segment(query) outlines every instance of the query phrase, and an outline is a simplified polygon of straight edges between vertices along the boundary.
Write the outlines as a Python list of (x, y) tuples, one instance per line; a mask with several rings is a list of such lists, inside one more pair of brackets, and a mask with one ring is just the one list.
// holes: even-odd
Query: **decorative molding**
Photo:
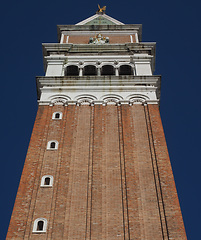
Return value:
[[(129, 100), (124, 99), (122, 100), (118, 100), (114, 98), (108, 98), (107, 101), (99, 100), (95, 100), (91, 101), (90, 99), (84, 99), (81, 101), (67, 101), (64, 106), (73, 105), (79, 106), (84, 105), (88, 105), (92, 106), (97, 105), (101, 105), (106, 106), (109, 102), (109, 104), (111, 103), (112, 105), (112, 102), (117, 104), (118, 105), (123, 105), (127, 104), (131, 105), (140, 103), (141, 104), (145, 105), (146, 104), (159, 104), (159, 100), (157, 99), (146, 100), (142, 98), (138, 97), (135, 98), (134, 97), (131, 101)], [(38, 101), (38, 104), (41, 105), (45, 105), (54, 106), (47, 101), (46, 102)]]
[(149, 97), (145, 95), (139, 94), (134, 94), (130, 95), (126, 98), (132, 103), (139, 102), (143, 103), (147, 101), (145, 100), (149, 100)]
[(90, 37), (89, 40), (89, 44), (104, 44), (109, 43), (109, 37), (103, 37), (101, 33), (97, 34), (96, 33), (95, 37)]
[(64, 105), (66, 102), (67, 101), (61, 98), (56, 98), (58, 99), (55, 99), (51, 101), (52, 105)]
[(51, 106), (56, 105), (65, 105), (66, 104), (69, 99), (70, 101), (70, 97), (62, 95), (54, 95), (50, 97), (50, 105), (53, 105)]
[[(159, 104), (159, 100), (145, 100), (144, 98), (138, 97), (133, 98), (130, 100), (119, 100), (115, 98), (109, 98), (109, 97), (103, 101), (99, 100), (95, 100), (87, 99), (87, 98), (77, 101), (71, 101), (67, 102), (65, 106), (72, 105), (80, 106), (85, 105), (93, 106), (96, 105), (104, 105), (102, 106), (111, 105), (122, 105), (129, 104), (127, 105), (140, 104), (144, 104), (142, 105), (149, 104)], [(48, 105), (50, 104), (42, 102), (44, 103), (39, 102), (39, 105)], [(48, 148), (46, 149), (50, 150), (54, 150), (56, 149)]]
[(78, 77), (80, 76), (67, 77), (37, 77), (38, 95), (39, 101), (37, 102), (41, 105), (48, 105), (52, 106), (57, 105), (69, 105), (98, 104), (107, 103), (111, 98), (118, 102), (124, 101), (128, 101), (132, 103), (141, 101), (142, 102), (151, 102), (158, 103), (160, 96), (160, 76), (135, 76), (131, 75), (121, 76), (113, 76), (86, 76)]
[(106, 94), (108, 95), (104, 95), (99, 99), (101, 99), (106, 102), (110, 101), (111, 99), (116, 101), (116, 102), (124, 99), (123, 98), (123, 97), (119, 95), (113, 94)]
[(83, 98), (83, 99), (77, 101), (78, 105), (90, 105), (94, 102), (90, 99), (88, 98)]

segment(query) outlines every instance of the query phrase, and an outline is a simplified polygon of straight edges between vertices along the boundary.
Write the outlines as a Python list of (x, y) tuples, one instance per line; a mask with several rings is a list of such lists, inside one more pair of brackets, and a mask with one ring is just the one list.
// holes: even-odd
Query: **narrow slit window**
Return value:
[(45, 180), (44, 185), (47, 185), (45, 186), (50, 185), (50, 177), (46, 177)]
[(50, 147), (51, 149), (55, 149), (56, 144), (54, 143), (56, 142), (51, 142)]
[(43, 221), (38, 221), (37, 227), (37, 231), (43, 231), (44, 223)]
[(56, 113), (55, 116), (56, 119), (59, 119), (60, 117), (60, 113)]
[(47, 229), (47, 220), (44, 218), (39, 218), (35, 220), (33, 226), (33, 233), (45, 233)]

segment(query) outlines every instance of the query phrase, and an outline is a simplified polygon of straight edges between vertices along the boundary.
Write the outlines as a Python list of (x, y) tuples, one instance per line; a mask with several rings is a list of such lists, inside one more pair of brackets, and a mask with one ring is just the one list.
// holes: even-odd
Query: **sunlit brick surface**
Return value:
[[(109, 37), (109, 40), (110, 44), (115, 44), (119, 43), (120, 44), (124, 44), (130, 42), (131, 42), (131, 40), (130, 35), (122, 35), (116, 36), (108, 35), (108, 34), (103, 37)], [(75, 36), (71, 35), (73, 36), (69, 36), (68, 41), (68, 43), (81, 44), (88, 44), (91, 37), (96, 37), (93, 35)], [(64, 35), (63, 43), (66, 43), (67, 41), (67, 35)], [(132, 35), (133, 42), (136, 42), (135, 35)]]
[[(90, 106), (40, 106), (37, 115), (22, 175), (8, 232), (7, 239), (35, 239), (39, 240), (52, 239), (56, 240), (89, 239), (95, 240), (100, 239), (114, 240), (118, 239), (143, 240), (147, 239), (152, 240), (172, 239), (177, 240), (186, 239), (185, 232), (167, 149), (159, 112), (158, 105), (149, 105), (145, 106), (138, 104), (132, 106), (128, 105), (117, 106), (113, 105), (104, 106), (100, 105)], [(32, 233), (34, 220), (38, 218), (47, 218), (47, 233)], [(41, 177), (45, 175), (52, 175), (54, 179), (52, 188), (40, 188)], [(47, 143), (50, 139), (59, 141), (58, 150), (47, 150)], [(64, 117), (60, 120), (52, 120), (52, 114), (57, 111), (62, 112)]]

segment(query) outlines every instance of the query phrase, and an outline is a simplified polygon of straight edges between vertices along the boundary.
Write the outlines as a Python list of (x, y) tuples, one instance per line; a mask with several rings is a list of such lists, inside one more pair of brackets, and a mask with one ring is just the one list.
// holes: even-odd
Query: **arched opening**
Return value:
[(97, 75), (97, 70), (95, 66), (91, 65), (88, 65), (84, 67), (83, 74), (85, 76), (93, 75)]
[(115, 75), (115, 70), (113, 66), (111, 65), (104, 65), (101, 70), (101, 75)]
[(41, 182), (41, 187), (52, 187), (53, 185), (53, 176), (49, 175), (46, 175), (42, 177)]
[(52, 116), (52, 119), (58, 119), (56, 120), (61, 119), (62, 119), (62, 112), (54, 112)]
[(48, 186), (49, 184), (50, 186), (50, 177), (46, 177), (44, 183), (44, 185)]
[(133, 75), (133, 70), (131, 66), (129, 65), (122, 65), (121, 67), (120, 65), (119, 71), (119, 75)]
[(34, 221), (33, 230), (34, 233), (42, 233), (46, 232), (47, 228), (47, 220), (44, 218), (39, 218)]
[(37, 231), (43, 231), (44, 221), (40, 221), (42, 220), (38, 221), (37, 227)]
[(55, 116), (56, 119), (59, 119), (60, 117), (60, 113), (56, 113)]
[(55, 142), (51, 142), (50, 147), (50, 148), (54, 149), (56, 145), (56, 143)]
[(74, 65), (69, 65), (71, 66), (67, 66), (65, 73), (66, 76), (79, 76), (79, 71), (78, 67)]
[(52, 140), (48, 142), (47, 145), (47, 149), (50, 150), (57, 150), (58, 148), (58, 142), (56, 140)]

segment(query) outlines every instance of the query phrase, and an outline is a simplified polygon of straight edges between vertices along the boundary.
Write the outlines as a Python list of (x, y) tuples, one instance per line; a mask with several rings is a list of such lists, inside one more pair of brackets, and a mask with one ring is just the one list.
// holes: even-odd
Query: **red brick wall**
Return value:
[[(126, 43), (131, 42), (130, 35), (126, 35), (122, 36), (122, 35), (117, 36), (111, 35), (107, 35), (108, 38), (109, 36), (109, 40), (110, 44), (114, 44), (118, 43), (122, 44)], [(95, 37), (92, 35), (87, 35), (83, 36), (83, 35), (81, 36), (69, 36), (68, 43), (81, 44), (88, 44), (89, 42), (90, 37)], [(63, 43), (66, 43), (67, 37), (65, 34), (64, 38)], [(135, 35), (131, 35), (133, 36), (133, 42), (136, 42)], [(104, 37), (106, 37), (105, 35)]]
[(66, 43), (67, 41), (67, 35), (65, 35), (64, 34), (63, 43)]
[(170, 161), (168, 152), (165, 138), (162, 124), (158, 107), (157, 105), (148, 105), (147, 109), (148, 111), (150, 124), (152, 131), (152, 140), (154, 143), (155, 152), (156, 158), (156, 162), (158, 170), (158, 176), (160, 183), (162, 195), (162, 198), (166, 220), (167, 230), (169, 239), (186, 239), (186, 236), (180, 207), (176, 189), (173, 175)]
[[(184, 227), (169, 159), (159, 112), (157, 104), (145, 106), (139, 105), (106, 106), (96, 105), (94, 106), (52, 106), (39, 106), (39, 108), (30, 143), (7, 236), (7, 239), (93, 239), (108, 239), (112, 240), (121, 239), (148, 239), (152, 240), (171, 239), (186, 239)], [(40, 217), (47, 218), (47, 233), (36, 234), (32, 232), (34, 220)], [(54, 181), (52, 188), (40, 188), (40, 182), (43, 175), (53, 175)], [(59, 144), (58, 150), (46, 150), (47, 144), (49, 140), (57, 140)], [(52, 120), (52, 112), (60, 111), (64, 114), (62, 120)]]
[(38, 170), (40, 170), (40, 154), (42, 151), (41, 146), (43, 142), (43, 138), (48, 126), (48, 118), (49, 118), (48, 114), (49, 108), (41, 106), (38, 110), (37, 116), (35, 122), (31, 139), (25, 162), (24, 168), (22, 174), (20, 183), (13, 211), (11, 218), (10, 225), (8, 230), (7, 239), (24, 239), (25, 233), (25, 229), (27, 225), (27, 218), (30, 210), (30, 206), (31, 200), (36, 196), (33, 190), (35, 182), (39, 181), (38, 180)]

